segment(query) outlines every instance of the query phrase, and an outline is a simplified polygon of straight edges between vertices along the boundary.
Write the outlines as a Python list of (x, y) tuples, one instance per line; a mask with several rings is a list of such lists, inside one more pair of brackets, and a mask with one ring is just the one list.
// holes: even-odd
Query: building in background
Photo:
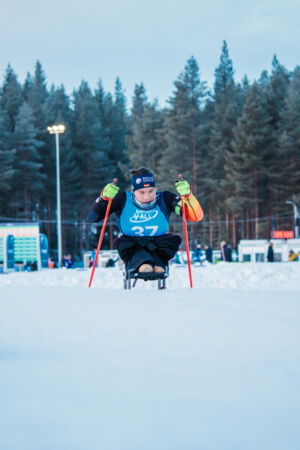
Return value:
[(39, 227), (39, 223), (2, 223), (0, 226), (0, 264), (2, 267), (2, 271), (6, 271), (10, 269), (20, 270), (31, 267), (34, 270), (39, 270), (48, 267), (48, 240), (46, 235), (40, 233)]
[[(267, 262), (267, 254), (269, 243), (272, 242), (273, 244), (274, 256), (274, 262), (286, 262), (292, 260), (289, 258), (291, 251), (300, 256), (300, 239), (290, 238), (292, 239), (277, 239), (265, 240), (261, 239), (257, 240), (241, 240), (238, 245), (238, 253), (240, 262)], [(299, 262), (299, 257), (297, 259)]]

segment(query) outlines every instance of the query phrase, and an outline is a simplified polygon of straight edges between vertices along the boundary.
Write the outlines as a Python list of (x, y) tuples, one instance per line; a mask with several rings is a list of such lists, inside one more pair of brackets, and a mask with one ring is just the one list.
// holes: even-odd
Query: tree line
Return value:
[[(42, 64), (37, 61), (33, 75), (28, 73), (24, 83), (20, 83), (12, 67), (8, 65), (0, 91), (0, 221), (39, 221), (43, 232), (47, 234), (51, 249), (56, 249), (56, 184), (54, 139), (47, 131), (47, 126), (62, 122), (67, 129), (60, 139), (60, 152), (63, 240), (64, 249), (78, 256), (96, 244), (99, 228), (85, 222), (88, 208), (104, 184), (117, 177), (122, 188), (129, 188), (129, 170), (143, 165), (155, 171), (159, 188), (171, 190), (179, 172), (191, 182), (192, 189), (201, 202), (205, 211), (205, 219), (202, 224), (190, 225), (191, 244), (205, 241), (215, 247), (223, 238), (234, 245), (242, 238), (269, 238), (272, 228), (293, 228), (292, 210), (285, 202), (289, 199), (300, 203), (300, 66), (289, 72), (274, 55), (271, 73), (263, 71), (259, 79), (250, 82), (246, 76), (240, 83), (235, 81), (233, 64), (227, 46), (224, 40), (219, 63), (216, 68), (213, 88), (209, 90), (201, 77), (198, 63), (194, 57), (190, 58), (174, 83), (174, 90), (165, 107), (160, 107), (157, 100), (149, 102), (144, 83), (136, 84), (130, 109), (120, 79), (116, 79), (114, 93), (106, 92), (100, 80), (94, 91), (85, 81), (68, 96), (63, 85), (48, 88)], [(117, 226), (112, 218), (106, 239), (106, 246), (111, 245)], [(180, 219), (174, 218), (171, 223), (171, 230), (180, 231)]]

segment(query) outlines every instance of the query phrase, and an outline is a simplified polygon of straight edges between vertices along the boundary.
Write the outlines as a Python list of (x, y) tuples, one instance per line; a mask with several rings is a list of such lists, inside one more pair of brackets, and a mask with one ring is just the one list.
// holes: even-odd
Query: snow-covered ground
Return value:
[(0, 450), (282, 450), (300, 450), (300, 263), (292, 263), (256, 264), (220, 263), (214, 266), (193, 268), (194, 289), (188, 288), (187, 268), (171, 267), (167, 291), (158, 291), (152, 284), (139, 281), (136, 290), (122, 291), (122, 272), (118, 269), (97, 269), (92, 289), (87, 288), (90, 272), (85, 270), (49, 270), (32, 273), (0, 274)]

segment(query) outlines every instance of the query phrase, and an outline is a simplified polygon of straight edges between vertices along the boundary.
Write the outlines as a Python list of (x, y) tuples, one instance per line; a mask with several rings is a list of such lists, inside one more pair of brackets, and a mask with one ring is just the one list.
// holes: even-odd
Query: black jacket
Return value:
[(272, 246), (269, 246), (268, 248), (267, 257), (267, 261), (270, 262), (274, 262), (274, 251)]

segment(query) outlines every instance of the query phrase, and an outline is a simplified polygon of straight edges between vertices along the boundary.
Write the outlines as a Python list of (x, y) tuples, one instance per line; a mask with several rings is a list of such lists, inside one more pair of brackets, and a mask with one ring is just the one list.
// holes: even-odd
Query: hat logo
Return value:
[(142, 179), (141, 178), (137, 178), (136, 180), (136, 184), (140, 184), (142, 181)]

